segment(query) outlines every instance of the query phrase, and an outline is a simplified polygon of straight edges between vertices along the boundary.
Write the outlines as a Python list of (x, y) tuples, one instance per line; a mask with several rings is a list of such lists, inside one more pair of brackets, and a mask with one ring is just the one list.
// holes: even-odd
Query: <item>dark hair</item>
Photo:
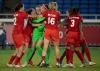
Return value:
[(69, 14), (70, 15), (78, 15), (79, 11), (79, 8), (71, 8), (68, 10)]
[(48, 4), (43, 4), (48, 10), (49, 8)]
[(32, 13), (32, 9), (31, 8), (27, 10), (26, 11), (27, 14), (31, 14)]
[(20, 10), (23, 6), (23, 4), (22, 3), (18, 3), (15, 8), (14, 11), (15, 12)]

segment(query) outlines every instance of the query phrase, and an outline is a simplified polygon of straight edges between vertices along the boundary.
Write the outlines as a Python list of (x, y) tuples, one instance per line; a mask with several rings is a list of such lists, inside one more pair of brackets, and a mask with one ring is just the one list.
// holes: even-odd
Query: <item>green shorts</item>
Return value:
[(41, 31), (37, 28), (36, 27), (33, 31), (32, 36), (32, 42), (37, 42), (39, 40), (43, 40), (44, 36), (43, 31)]

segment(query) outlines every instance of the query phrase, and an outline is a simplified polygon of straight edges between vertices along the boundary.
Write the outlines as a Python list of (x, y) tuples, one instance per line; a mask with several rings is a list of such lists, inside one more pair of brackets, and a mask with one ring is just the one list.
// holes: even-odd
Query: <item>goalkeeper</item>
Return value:
[[(26, 60), (25, 64), (22, 66), (25, 67), (28, 63), (29, 61), (32, 57), (32, 55), (35, 50), (36, 49), (41, 59), (43, 47), (44, 31), (44, 26), (43, 25), (45, 18), (44, 16), (43, 18), (41, 11), (41, 7), (39, 6), (37, 6), (36, 9), (37, 18), (33, 19), (32, 22), (33, 24), (32, 25), (34, 28), (32, 35), (32, 46), (31, 50), (28, 50), (26, 56), (25, 60)], [(47, 66), (49, 66), (49, 60), (50, 52), (50, 48), (48, 48), (47, 54), (45, 59), (46, 65)], [(39, 66), (41, 63), (40, 61)]]

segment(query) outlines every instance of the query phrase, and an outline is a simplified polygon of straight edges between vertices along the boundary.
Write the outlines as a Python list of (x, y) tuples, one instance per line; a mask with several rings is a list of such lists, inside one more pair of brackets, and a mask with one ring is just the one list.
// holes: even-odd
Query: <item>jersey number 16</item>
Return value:
[(53, 18), (49, 17), (48, 20), (48, 24), (54, 25), (55, 23), (55, 18)]

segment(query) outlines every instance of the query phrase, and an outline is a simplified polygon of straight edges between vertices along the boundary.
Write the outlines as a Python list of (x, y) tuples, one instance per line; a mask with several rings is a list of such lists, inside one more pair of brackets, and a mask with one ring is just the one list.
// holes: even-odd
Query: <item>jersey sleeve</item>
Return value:
[(25, 11), (24, 13), (24, 17), (27, 18), (28, 16), (28, 15)]

